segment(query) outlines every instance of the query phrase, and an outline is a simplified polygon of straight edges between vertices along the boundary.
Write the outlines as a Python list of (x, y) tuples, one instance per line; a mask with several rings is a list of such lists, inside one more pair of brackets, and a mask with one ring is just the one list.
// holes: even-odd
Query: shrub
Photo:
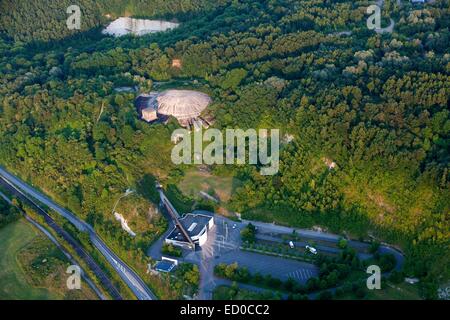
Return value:
[(404, 276), (402, 272), (398, 271), (393, 271), (389, 277), (389, 281), (390, 281), (397, 284), (403, 282), (404, 280)]
[(328, 290), (320, 292), (318, 296), (318, 300), (331, 300), (333, 298), (333, 294), (329, 291)]
[(256, 229), (250, 222), (241, 232), (241, 237), (244, 242), (253, 243), (255, 242), (256, 236)]
[(380, 243), (377, 241), (373, 241), (370, 246), (369, 248), (369, 252), (373, 254), (375, 254), (378, 250), (380, 246)]
[(342, 238), (340, 238), (337, 244), (338, 248), (342, 249), (346, 249), (348, 245), (348, 241), (346, 239)]
[(182, 251), (181, 249), (176, 247), (171, 244), (164, 243), (161, 249), (161, 253), (175, 257), (181, 257), (182, 255)]

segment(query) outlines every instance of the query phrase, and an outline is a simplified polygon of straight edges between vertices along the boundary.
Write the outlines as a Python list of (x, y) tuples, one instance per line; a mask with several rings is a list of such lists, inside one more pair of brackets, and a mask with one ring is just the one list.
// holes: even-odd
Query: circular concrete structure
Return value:
[(208, 95), (200, 92), (189, 90), (168, 90), (159, 94), (156, 98), (158, 114), (169, 116), (172, 116), (182, 121), (197, 118), (201, 113), (212, 101)]

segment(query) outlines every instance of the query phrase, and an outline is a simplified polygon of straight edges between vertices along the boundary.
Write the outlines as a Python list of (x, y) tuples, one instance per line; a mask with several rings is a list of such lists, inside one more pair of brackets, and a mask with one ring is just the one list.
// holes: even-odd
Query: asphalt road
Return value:
[(79, 231), (88, 232), (93, 245), (99, 250), (139, 300), (153, 300), (157, 298), (140, 277), (128, 266), (119, 258), (112, 251), (99, 237), (91, 226), (77, 217), (69, 211), (59, 206), (49, 198), (38, 191), (7, 171), (0, 167), (0, 176), (29, 197), (33, 198), (44, 204), (55, 211), (75, 225)]
[[(301, 237), (310, 239), (313, 241), (325, 241), (336, 244), (342, 236), (329, 233), (311, 230), (287, 227), (268, 223), (253, 221), (242, 220), (242, 222), (238, 223), (239, 227), (242, 227), (241, 223), (245, 225), (251, 223), (257, 227), (262, 232), (270, 232), (286, 234), (292, 234), (293, 230), (295, 230), (296, 234)], [(382, 254), (392, 254), (396, 260), (395, 270), (400, 270), (404, 263), (404, 255), (398, 250), (386, 244), (382, 244), (379, 248), (379, 252)], [(351, 240), (347, 244), (358, 251), (366, 249), (370, 246), (370, 244), (363, 242)], [(316, 246), (319, 250), (322, 249), (327, 252), (338, 252), (339, 250), (331, 247), (327, 247), (323, 245)], [(361, 259), (365, 259), (369, 256), (363, 253), (359, 253)]]

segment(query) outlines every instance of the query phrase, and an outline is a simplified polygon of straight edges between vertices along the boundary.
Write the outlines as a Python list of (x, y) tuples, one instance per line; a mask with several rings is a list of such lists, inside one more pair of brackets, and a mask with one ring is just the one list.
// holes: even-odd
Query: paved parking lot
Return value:
[(282, 258), (250, 252), (240, 250), (240, 230), (246, 224), (238, 223), (216, 216), (214, 234), (202, 248), (203, 261), (208, 260), (212, 265), (216, 265), (220, 263), (230, 264), (236, 262), (241, 266), (246, 267), (252, 273), (260, 272), (263, 276), (269, 274), (276, 278), (283, 280), (291, 278), (301, 283), (305, 283), (310, 278), (317, 275), (318, 271), (315, 265), (295, 260)]
[(313, 265), (304, 262), (276, 257), (238, 250), (236, 251), (227, 253), (215, 259), (215, 264), (221, 263), (225, 263), (229, 264), (237, 262), (239, 266), (246, 266), (252, 274), (258, 272), (264, 275), (270, 274), (274, 277), (282, 280), (286, 280), (292, 278), (302, 283), (304, 283), (310, 278), (317, 275), (317, 267)]

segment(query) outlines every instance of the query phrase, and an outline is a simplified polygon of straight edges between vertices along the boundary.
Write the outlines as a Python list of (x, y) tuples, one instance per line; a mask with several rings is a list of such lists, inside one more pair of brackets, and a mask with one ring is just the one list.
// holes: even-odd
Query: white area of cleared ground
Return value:
[(179, 24), (173, 22), (158, 20), (136, 19), (127, 17), (120, 17), (109, 24), (106, 29), (103, 30), (102, 33), (118, 37), (129, 34), (140, 35), (170, 30), (175, 28), (179, 26)]

